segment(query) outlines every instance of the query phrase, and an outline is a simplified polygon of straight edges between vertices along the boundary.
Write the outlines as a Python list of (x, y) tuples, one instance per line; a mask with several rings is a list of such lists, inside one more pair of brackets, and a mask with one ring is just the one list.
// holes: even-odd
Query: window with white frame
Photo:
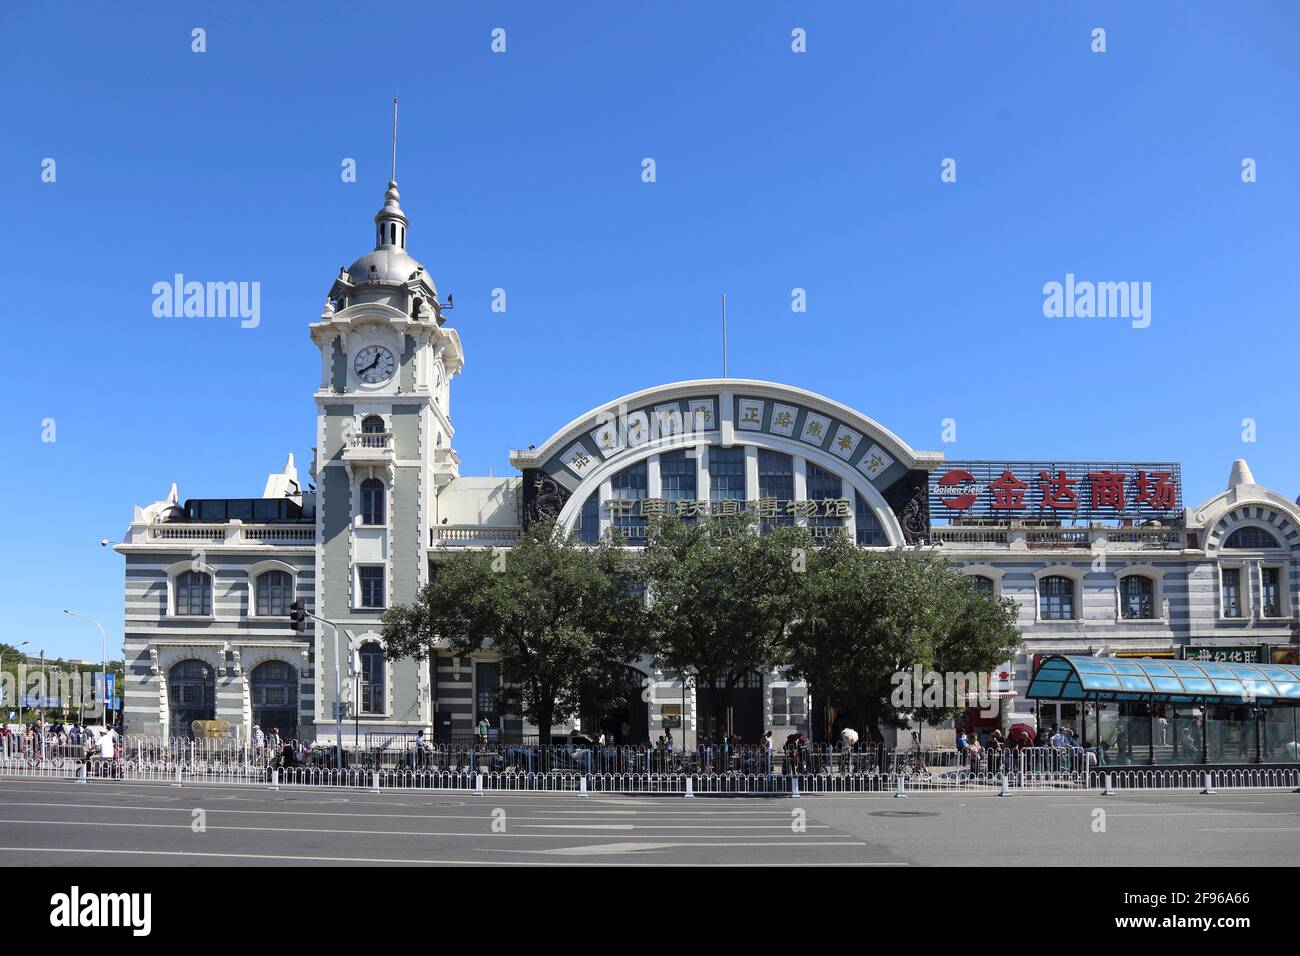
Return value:
[(289, 606), (293, 600), (293, 578), (289, 573), (279, 570), (270, 570), (262, 573), (256, 577), (255, 598), (256, 615), (260, 617), (275, 616), (288, 616)]
[(383, 714), (385, 710), (386, 662), (382, 647), (376, 642), (370, 641), (360, 647), (358, 654), (360, 662), (360, 685), (359, 704), (361, 713), (375, 715)]
[(1072, 578), (1061, 575), (1048, 575), (1039, 579), (1039, 619), (1046, 621), (1071, 620), (1075, 618), (1075, 582)]
[(1155, 581), (1149, 576), (1135, 573), (1124, 576), (1119, 580), (1120, 602), (1120, 617), (1127, 620), (1148, 620), (1157, 618), (1155, 603), (1156, 599)]
[(357, 570), (359, 595), (360, 599), (359, 606), (363, 608), (385, 608), (385, 567), (381, 565), (360, 566)]
[(1284, 593), (1282, 589), (1282, 568), (1277, 566), (1263, 566), (1261, 570), (1261, 615), (1266, 618), (1279, 618), (1285, 615)]
[(175, 580), (175, 614), (181, 616), (207, 616), (212, 614), (212, 576), (204, 571), (190, 570), (178, 575)]
[(788, 723), (787, 691), (785, 687), (774, 685), (771, 689), (772, 701), (772, 724), (777, 725), (783, 725)]
[(361, 509), (360, 509), (362, 524), (370, 526), (381, 526), (385, 524), (385, 504), (386, 490), (384, 482), (377, 478), (367, 478), (361, 482), (360, 487)]
[(1222, 567), (1220, 571), (1221, 616), (1227, 618), (1239, 618), (1243, 616), (1242, 578), (1240, 567)]

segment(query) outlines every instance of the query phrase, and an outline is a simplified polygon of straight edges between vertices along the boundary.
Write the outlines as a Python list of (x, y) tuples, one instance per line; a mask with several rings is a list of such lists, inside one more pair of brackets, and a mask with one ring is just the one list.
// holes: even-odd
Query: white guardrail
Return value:
[(965, 761), (929, 766), (923, 752), (886, 770), (811, 773), (589, 772), (573, 769), (534, 772), (490, 769), (487, 764), (450, 769), (336, 768), (317, 766), (282, 766), (232, 753), (228, 759), (142, 759), (125, 754), (115, 759), (67, 755), (66, 748), (49, 748), (46, 752), (0, 753), (0, 777), (56, 779), (87, 784), (110, 780), (176, 786), (244, 786), (274, 789), (307, 788), (341, 788), (357, 790), (434, 790), (467, 792), (614, 793), (691, 796), (700, 795), (800, 796), (810, 794), (867, 794), (903, 796), (942, 793), (982, 793), (1002, 795), (1035, 792), (1101, 791), (1104, 795), (1141, 790), (1195, 790), (1206, 793), (1232, 789), (1300, 789), (1300, 768), (1226, 766), (1212, 769), (1109, 766), (1098, 768), (1086, 751), (1078, 749), (1007, 754), (1004, 759), (980, 760), (975, 770)]

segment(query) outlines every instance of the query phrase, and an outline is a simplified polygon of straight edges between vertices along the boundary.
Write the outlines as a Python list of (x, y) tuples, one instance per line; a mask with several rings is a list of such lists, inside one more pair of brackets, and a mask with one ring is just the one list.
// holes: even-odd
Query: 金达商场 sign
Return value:
[(1041, 519), (1070, 521), (1157, 520), (1167, 524), (1182, 520), (1181, 469), (1177, 463), (1030, 462), (968, 461), (947, 463), (929, 475), (929, 499), (931, 520), (994, 519), (1012, 520)]

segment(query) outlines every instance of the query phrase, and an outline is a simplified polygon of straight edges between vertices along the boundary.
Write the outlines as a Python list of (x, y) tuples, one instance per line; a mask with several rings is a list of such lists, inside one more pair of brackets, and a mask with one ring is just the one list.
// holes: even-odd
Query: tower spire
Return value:
[(392, 175), (386, 191), (384, 205), (375, 217), (376, 229), (376, 249), (391, 248), (405, 250), (406, 245), (408, 222), (400, 206), (400, 198), (395, 177), (397, 132), (397, 111), (398, 101), (395, 96), (393, 103)]

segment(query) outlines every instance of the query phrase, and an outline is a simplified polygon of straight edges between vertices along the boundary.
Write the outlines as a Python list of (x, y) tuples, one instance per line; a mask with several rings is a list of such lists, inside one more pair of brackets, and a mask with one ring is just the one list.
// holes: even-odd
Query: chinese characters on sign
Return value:
[(1181, 472), (1177, 463), (1100, 463), (967, 462), (950, 464), (930, 475), (930, 509), (932, 518), (954, 520), (969, 518), (1091, 520), (1177, 520), (1181, 515)]
[[(636, 520), (664, 516), (687, 518), (748, 514), (763, 519), (800, 518), (841, 520), (852, 516), (852, 502), (846, 498), (828, 498), (808, 500), (790, 500), (767, 497), (751, 501), (724, 499), (710, 502), (706, 500), (649, 498), (641, 499), (606, 499), (602, 505), (613, 525), (609, 532), (627, 538), (644, 538), (644, 524)], [(829, 537), (843, 531), (842, 526), (812, 527), (814, 537)]]
[(1264, 655), (1268, 648), (1263, 645), (1231, 646), (1207, 646), (1183, 645), (1183, 660), (1203, 662), (1238, 664), (1248, 664), (1265, 663)]

